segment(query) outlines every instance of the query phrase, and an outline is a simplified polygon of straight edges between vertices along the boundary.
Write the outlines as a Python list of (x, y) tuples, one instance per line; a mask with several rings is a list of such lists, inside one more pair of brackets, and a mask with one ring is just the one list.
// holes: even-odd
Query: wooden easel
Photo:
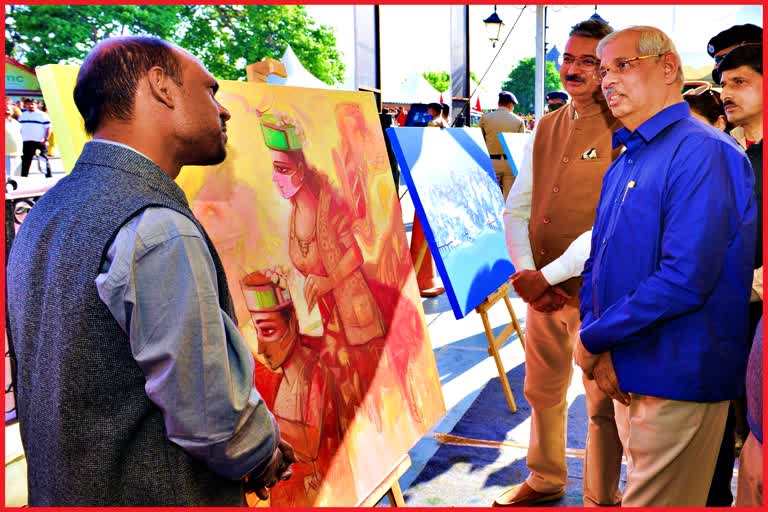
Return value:
[[(406, 453), (396, 464), (390, 473), (378, 484), (370, 495), (358, 503), (355, 507), (374, 507), (386, 496), (389, 500), (390, 506), (395, 507), (405, 506), (403, 495), (399, 483), (399, 478), (411, 467), (411, 459)], [(273, 74), (287, 79), (287, 73), (283, 62), (270, 58), (246, 66), (247, 81), (257, 83), (266, 83), (268, 75)], [(426, 249), (426, 243), (419, 256), (423, 260)]]
[(399, 478), (411, 467), (411, 460), (409, 455), (405, 454), (397, 463), (394, 468), (382, 481), (369, 496), (357, 504), (356, 507), (374, 507), (386, 496), (389, 500), (390, 507), (399, 507), (406, 506), (399, 483)]
[[(525, 341), (522, 329), (513, 310), (509, 297), (510, 285), (506, 282), (483, 301), (475, 310), (480, 315), (489, 344), (488, 352), (494, 359), (498, 371), (501, 384), (509, 407), (513, 414), (518, 410), (504, 369), (499, 350), (512, 333), (516, 331), (524, 350), (525, 348)], [(487, 312), (501, 299), (504, 300), (512, 321), (502, 330), (498, 337), (494, 335)], [(417, 275), (424, 259), (428, 246), (426, 242), (419, 248), (414, 266)]]
[[(509, 407), (512, 413), (516, 413), (517, 409), (510, 385), (504, 369), (499, 350), (512, 333), (516, 331), (522, 346), (525, 350), (525, 342), (523, 333), (512, 306), (508, 295), (510, 290), (508, 281), (494, 292), (487, 297), (475, 310), (481, 317), (489, 344), (488, 353), (493, 357), (497, 367), (501, 384)], [(488, 315), (488, 310), (503, 298), (512, 321), (506, 326), (498, 336), (494, 336), (493, 330)]]

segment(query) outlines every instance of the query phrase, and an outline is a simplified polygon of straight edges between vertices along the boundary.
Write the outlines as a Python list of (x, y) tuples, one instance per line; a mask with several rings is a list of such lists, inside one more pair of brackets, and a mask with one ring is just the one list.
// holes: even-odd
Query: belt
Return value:
[(499, 154), (493, 155), (493, 154), (489, 156), (492, 159), (507, 159), (506, 155), (504, 154)]

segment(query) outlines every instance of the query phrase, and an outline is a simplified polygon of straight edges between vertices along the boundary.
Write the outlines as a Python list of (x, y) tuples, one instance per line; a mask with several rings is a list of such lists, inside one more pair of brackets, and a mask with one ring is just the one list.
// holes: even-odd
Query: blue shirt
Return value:
[(146, 377), (145, 389), (149, 397), (162, 411), (168, 438), (196, 457), (204, 460), (215, 472), (232, 479), (238, 479), (255, 470), (259, 474), (269, 461), (279, 440), (279, 430), (273, 417), (253, 385), (254, 360), (235, 324), (219, 306), (215, 266), (201, 233), (190, 219), (169, 208), (149, 207), (121, 228), (109, 248), (96, 281), (99, 295), (128, 337), (133, 355)]
[(754, 255), (756, 212), (752, 169), (746, 156), (729, 136), (691, 117), (688, 103), (682, 102), (663, 109), (632, 132), (623, 128), (614, 133), (614, 145), (624, 144), (627, 150), (613, 163), (605, 175), (593, 231), (591, 253), (584, 270), (580, 301), (582, 321), (581, 339), (586, 349), (594, 354), (610, 351), (621, 390), (663, 398), (704, 402), (734, 399), (743, 392), (748, 350), (748, 310)]

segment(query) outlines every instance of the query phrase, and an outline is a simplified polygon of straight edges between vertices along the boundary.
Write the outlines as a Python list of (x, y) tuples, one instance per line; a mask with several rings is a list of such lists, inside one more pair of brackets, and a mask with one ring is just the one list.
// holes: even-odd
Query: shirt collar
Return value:
[(628, 141), (636, 134), (648, 143), (667, 127), (680, 120), (691, 116), (690, 107), (687, 102), (682, 101), (665, 108), (657, 113), (633, 131), (623, 128), (616, 131), (613, 136), (613, 147), (615, 148), (622, 144), (626, 146)]

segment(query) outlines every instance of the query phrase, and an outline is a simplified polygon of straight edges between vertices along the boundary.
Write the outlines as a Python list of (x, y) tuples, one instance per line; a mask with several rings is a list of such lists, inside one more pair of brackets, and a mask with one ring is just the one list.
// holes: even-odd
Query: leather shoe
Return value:
[(445, 288), (442, 286), (436, 286), (434, 287), (420, 290), (421, 297), (435, 297), (445, 292)]
[(494, 500), (493, 507), (526, 507), (558, 500), (566, 493), (564, 488), (558, 491), (547, 493), (542, 493), (535, 490), (528, 485), (526, 481), (508, 489)]

